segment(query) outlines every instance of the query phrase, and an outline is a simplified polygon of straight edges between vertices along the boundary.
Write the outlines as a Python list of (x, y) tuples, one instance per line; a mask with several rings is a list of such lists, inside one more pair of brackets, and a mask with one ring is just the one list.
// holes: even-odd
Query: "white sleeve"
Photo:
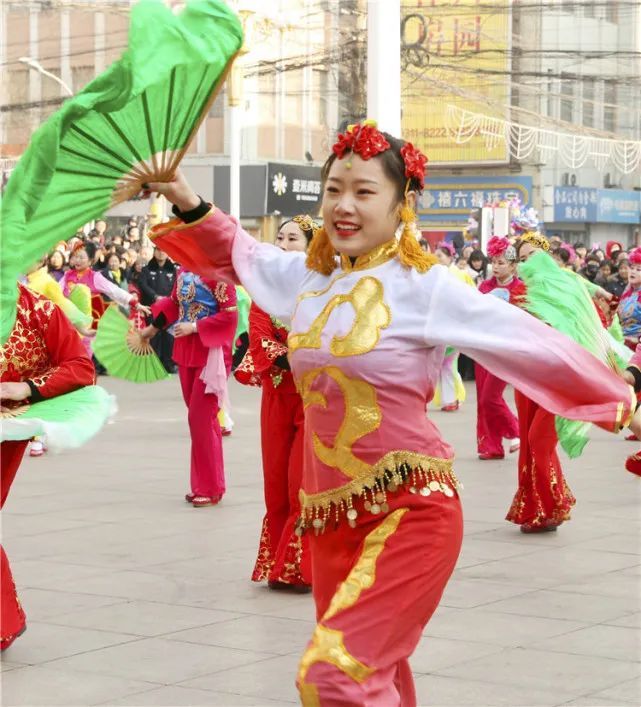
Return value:
[(440, 266), (434, 266), (425, 277), (426, 315), (424, 337), (427, 344), (433, 346), (450, 345), (460, 350), (499, 377), (513, 385), (548, 411), (572, 419), (588, 421), (610, 430), (616, 429), (623, 418), (633, 409), (629, 386), (617, 375), (574, 341), (517, 307), (494, 297), (487, 297), (460, 282)]
[(128, 306), (133, 296), (131, 293), (127, 292), (108, 279), (100, 273), (96, 272), (94, 276), (94, 285), (98, 291), (107, 296), (120, 305), (124, 307)]

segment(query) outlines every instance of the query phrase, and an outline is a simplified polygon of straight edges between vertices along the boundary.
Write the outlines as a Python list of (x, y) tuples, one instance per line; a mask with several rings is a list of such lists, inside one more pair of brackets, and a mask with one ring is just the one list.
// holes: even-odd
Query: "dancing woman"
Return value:
[[(475, 377), (477, 392), (477, 445), (479, 460), (504, 459), (503, 439), (508, 439), (510, 453), (518, 451), (520, 446), (518, 421), (502, 397), (507, 384), (489, 372), (480, 363), (475, 363)], [(516, 275), (517, 252), (507, 238), (493, 237), (488, 243), (488, 254), (491, 260), (493, 276), (479, 284), (479, 291), (483, 294), (491, 294), (513, 304), (518, 304), (518, 300), (525, 294), (525, 288), (523, 283)]]
[[(8, 340), (0, 349), (0, 395), (2, 416), (15, 413), (17, 407), (62, 395), (93, 384), (95, 380), (95, 371), (76, 331), (62, 311), (49, 300), (32, 292), (19, 284), (16, 322)], [(1, 607), (0, 630), (0, 650), (6, 650), (26, 628), (26, 618), (17, 596), (9, 563), (4, 549), (0, 548), (0, 589)], [(28, 443), (28, 439), (17, 441), (3, 441), (0, 445), (0, 473), (1, 495), (0, 508), (4, 505)]]
[[(297, 521), (300, 515), (299, 491), (301, 486), (303, 465), (304, 416), (302, 400), (298, 392), (289, 366), (287, 340), (289, 328), (252, 303), (249, 318), (249, 351), (234, 376), (242, 383), (262, 385), (261, 418), (261, 443), (266, 513), (263, 520), (258, 555), (251, 580), (258, 582), (266, 580), (271, 589), (292, 589), (305, 592), (311, 584), (311, 569), (308, 536), (295, 533)], [(283, 251), (306, 252), (316, 226), (310, 216), (297, 216), (281, 224), (275, 243)]]
[(291, 367), (305, 410), (304, 464), (301, 497), (302, 524), (309, 534), (317, 626), (299, 667), (298, 684), (304, 705), (351, 704), (416, 705), (416, 697), (408, 660), (437, 605), (458, 557), (463, 531), (457, 481), (452, 468), (453, 451), (425, 415), (425, 404), (432, 397), (445, 345), (453, 345), (557, 415), (588, 419), (606, 430), (617, 431), (625, 423), (640, 428), (629, 386), (583, 348), (520, 309), (464, 285), (420, 249), (412, 228), (416, 198), (423, 188), (426, 158), (411, 145), (380, 131), (367, 121), (341, 135), (323, 169), (322, 229), (317, 232), (307, 254), (288, 253), (254, 240), (230, 217), (200, 200), (179, 173), (171, 183), (149, 185), (173, 201), (177, 220), (156, 227), (151, 237), (176, 259), (207, 276), (241, 281), (258, 305), (291, 327), (288, 341)]
[(228, 376), (231, 371), (233, 338), (237, 322), (236, 294), (233, 286), (200, 276), (183, 268), (178, 271), (171, 295), (156, 300), (152, 306), (153, 321), (141, 331), (143, 337), (150, 339), (160, 331), (174, 325), (173, 359), (177, 366), (184, 401), (188, 409), (188, 419), (191, 441), (190, 472), (190, 492), (185, 495), (185, 500), (196, 508), (218, 505), (226, 490), (221, 429), (217, 414), (225, 403)]

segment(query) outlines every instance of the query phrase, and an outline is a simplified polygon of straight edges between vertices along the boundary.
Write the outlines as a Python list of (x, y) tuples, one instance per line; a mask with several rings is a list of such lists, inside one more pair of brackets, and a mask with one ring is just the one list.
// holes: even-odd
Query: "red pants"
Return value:
[(222, 498), (226, 489), (225, 481), (221, 431), (217, 416), (219, 409), (217, 395), (205, 393), (205, 384), (200, 378), (202, 367), (179, 366), (178, 371), (184, 400), (188, 409), (188, 421), (191, 439), (191, 459), (190, 472), (191, 494), (211, 498)]
[[(22, 630), (26, 623), (26, 617), (18, 600), (16, 591), (9, 563), (4, 549), (0, 547), (0, 639), (2, 647), (11, 642)], [(4, 506), (9, 490), (22, 460), (28, 441), (4, 442), (0, 444), (0, 476), (1, 498), (0, 507)]]
[(479, 454), (499, 455), (504, 453), (503, 446), (503, 439), (514, 439), (519, 437), (519, 428), (517, 419), (508, 406), (503, 398), (506, 383), (475, 362), (475, 375), (477, 391), (477, 448)]
[(263, 522), (258, 555), (252, 576), (253, 581), (269, 580), (290, 584), (311, 584), (311, 564), (307, 534), (301, 538), (293, 532), (300, 513), (299, 492), (301, 484), (303, 460), (304, 413), (301, 399), (290, 378), (286, 377), (276, 389), (266, 380), (263, 385), (261, 408), (261, 440), (266, 512)]
[(555, 416), (542, 408), (517, 390), (515, 396), (518, 413), (521, 445), (519, 455), (518, 489), (506, 519), (517, 524), (541, 525), (547, 522), (560, 522), (570, 519), (570, 510), (576, 501), (565, 481), (556, 449), (558, 440), (555, 427)]
[(313, 587), (318, 623), (311, 641), (301, 661), (297, 680), (303, 705), (329, 707), (344, 707), (362, 705), (388, 707), (416, 705), (416, 695), (408, 660), (418, 644), (424, 627), (436, 609), (459, 554), (463, 533), (463, 524), (460, 503), (457, 497), (449, 498), (437, 491), (426, 497), (403, 490), (387, 497), (391, 512), (383, 518), (366, 513), (360, 500), (354, 505), (358, 512), (357, 526), (351, 529), (345, 520), (334, 530), (328, 528), (324, 534), (310, 537), (314, 583)]

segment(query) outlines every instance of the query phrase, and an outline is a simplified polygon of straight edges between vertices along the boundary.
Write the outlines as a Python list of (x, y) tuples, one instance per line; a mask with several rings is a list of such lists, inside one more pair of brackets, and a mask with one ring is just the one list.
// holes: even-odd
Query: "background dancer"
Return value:
[[(492, 374), (479, 364), (475, 362), (475, 376), (477, 392), (477, 445), (479, 460), (504, 459), (503, 439), (507, 439), (509, 444), (509, 452), (513, 453), (519, 450), (519, 429), (517, 417), (512, 412), (503, 398), (506, 383)], [(484, 294), (491, 294), (514, 304), (525, 294), (525, 285), (516, 275), (517, 252), (507, 238), (493, 237), (488, 243), (488, 254), (491, 260), (493, 276), (479, 285), (479, 291)]]
[(221, 431), (217, 412), (224, 405), (227, 387), (227, 377), (231, 369), (231, 351), (237, 320), (235, 287), (213, 280), (203, 278), (182, 268), (177, 275), (171, 296), (157, 299), (152, 306), (153, 322), (141, 332), (144, 338), (151, 338), (162, 329), (174, 325), (173, 361), (177, 364), (183, 397), (188, 410), (188, 420), (191, 438), (190, 491), (184, 499), (197, 508), (219, 504), (226, 490)]
[[(261, 443), (266, 513), (263, 520), (258, 555), (251, 579), (257, 582), (267, 580), (270, 589), (289, 589), (308, 591), (311, 584), (311, 566), (307, 534), (299, 535), (294, 531), (300, 514), (299, 493), (302, 479), (304, 420), (303, 404), (289, 367), (287, 340), (289, 329), (283, 323), (252, 304), (249, 317), (249, 351), (235, 374), (240, 383), (262, 385), (261, 414)], [(306, 252), (316, 225), (309, 216), (300, 215), (282, 223), (275, 244), (283, 251)]]
[[(0, 349), (0, 398), (2, 416), (15, 414), (26, 405), (65, 394), (95, 382), (95, 371), (78, 334), (62, 311), (49, 300), (18, 284), (17, 318), (9, 338)], [(9, 563), (4, 550), (0, 547), (0, 595), (1, 599), (0, 648), (5, 651), (26, 628), (26, 617), (18, 599)], [(28, 440), (4, 441), (0, 444), (0, 462), (1, 508), (4, 504), (21, 462)]]

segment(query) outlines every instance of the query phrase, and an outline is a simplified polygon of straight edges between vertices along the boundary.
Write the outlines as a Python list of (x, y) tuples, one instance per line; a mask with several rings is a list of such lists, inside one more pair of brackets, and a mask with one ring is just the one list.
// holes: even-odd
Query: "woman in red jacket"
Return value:
[[(0, 350), (0, 394), (2, 414), (15, 414), (16, 408), (74, 391), (95, 382), (95, 371), (78, 334), (62, 311), (49, 300), (38, 295), (19, 284), (16, 321), (10, 336)], [(1, 600), (0, 649), (5, 651), (26, 628), (26, 618), (17, 596), (10, 567), (4, 549), (0, 548), (0, 594)], [(1, 507), (3, 507), (27, 446), (28, 440), (5, 441), (0, 444), (0, 459)]]
[(190, 493), (186, 494), (185, 500), (196, 508), (215, 505), (222, 499), (226, 489), (223, 458), (221, 430), (217, 416), (225, 401), (227, 377), (231, 369), (233, 339), (237, 321), (236, 295), (234, 286), (201, 277), (182, 268), (178, 273), (171, 295), (157, 300), (152, 306), (153, 322), (141, 332), (144, 338), (151, 338), (161, 329), (174, 325), (173, 361), (177, 364), (183, 397), (188, 410), (188, 420), (191, 438)]
[[(296, 535), (295, 526), (301, 511), (298, 496), (302, 478), (304, 417), (302, 401), (296, 389), (289, 365), (287, 341), (289, 330), (283, 323), (252, 304), (249, 317), (249, 351), (234, 375), (240, 383), (262, 386), (261, 421), (261, 441), (266, 513), (263, 520), (258, 555), (251, 579), (256, 582), (267, 580), (271, 589), (292, 589), (296, 591), (308, 591), (311, 584), (311, 567), (307, 536)], [(285, 251), (306, 251), (316, 225), (309, 216), (297, 216), (281, 224), (275, 244)]]

